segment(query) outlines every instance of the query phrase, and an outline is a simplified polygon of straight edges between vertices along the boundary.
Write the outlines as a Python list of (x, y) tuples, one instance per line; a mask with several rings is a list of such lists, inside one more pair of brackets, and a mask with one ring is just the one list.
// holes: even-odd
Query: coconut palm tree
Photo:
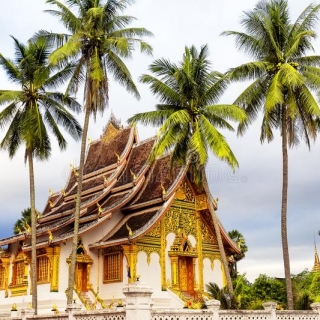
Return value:
[(234, 103), (242, 107), (248, 113), (248, 119), (239, 125), (238, 133), (242, 135), (261, 111), (263, 115), (260, 138), (261, 142), (274, 140), (274, 129), (279, 129), (282, 138), (283, 172), (281, 218), (281, 229), (284, 267), (286, 282), (288, 308), (293, 310), (293, 303), (287, 231), (288, 162), (288, 148), (297, 145), (302, 136), (310, 149), (310, 140), (316, 138), (318, 118), (320, 114), (320, 110), (313, 93), (319, 91), (320, 83), (320, 56), (312, 55), (307, 57), (307, 52), (313, 49), (312, 41), (316, 36), (315, 27), (320, 9), (320, 5), (309, 5), (300, 15), (293, 24), (290, 20), (288, 1), (284, 0), (258, 1), (254, 9), (244, 13), (241, 22), (246, 31), (227, 31), (222, 34), (235, 37), (237, 47), (252, 57), (253, 61), (243, 64), (228, 71), (228, 75), (231, 81), (243, 81), (248, 80), (252, 82), (240, 95)]
[[(238, 163), (225, 138), (217, 129), (223, 129), (234, 130), (227, 120), (242, 121), (246, 118), (245, 112), (234, 105), (216, 105), (226, 86), (226, 82), (220, 73), (210, 70), (210, 63), (208, 59), (208, 48), (205, 44), (199, 51), (193, 46), (185, 48), (182, 62), (176, 64), (164, 59), (158, 59), (151, 64), (149, 70), (156, 76), (144, 74), (141, 78), (141, 82), (149, 84), (151, 90), (159, 99), (161, 103), (156, 105), (156, 110), (137, 114), (128, 119), (129, 124), (139, 122), (145, 125), (161, 126), (159, 130), (158, 139), (149, 157), (150, 162), (167, 151), (172, 152), (172, 166), (189, 164), (189, 170), (200, 187), (205, 178), (204, 168), (208, 160), (208, 153), (209, 149), (218, 159), (226, 161), (233, 168), (237, 167)], [(228, 285), (228, 290), (232, 295), (232, 285), (220, 232), (219, 224), (212, 205), (212, 201), (209, 202), (214, 224)], [(209, 189), (206, 194), (210, 194)], [(206, 187), (207, 183), (202, 184)]]
[[(14, 234), (18, 234), (30, 228), (31, 224), (31, 209), (30, 207), (26, 209), (24, 209), (21, 213), (21, 218), (16, 221), (14, 225), (13, 230)], [(38, 215), (39, 213), (36, 209), (36, 214)]]
[(41, 30), (37, 36), (48, 38), (57, 44), (58, 48), (51, 56), (51, 63), (56, 64), (65, 59), (75, 59), (78, 65), (67, 88), (67, 92), (76, 93), (79, 87), (84, 83), (84, 103), (85, 115), (78, 173), (78, 182), (74, 223), (74, 234), (68, 283), (67, 304), (72, 303), (76, 261), (76, 252), (78, 240), (79, 222), (81, 199), (82, 181), (88, 128), (90, 115), (95, 119), (98, 111), (103, 112), (108, 104), (110, 75), (137, 98), (139, 98), (139, 93), (122, 58), (130, 58), (136, 44), (140, 45), (141, 52), (151, 54), (152, 48), (145, 42), (140, 37), (153, 35), (144, 28), (127, 27), (136, 18), (120, 14), (133, 0), (67, 0), (65, 5), (56, 0), (47, 0), (47, 3), (58, 6), (58, 10), (48, 10), (46, 11), (58, 17), (67, 30), (68, 34), (54, 34)]
[(25, 160), (29, 165), (30, 191), (32, 260), (31, 264), (32, 290), (32, 305), (37, 315), (37, 276), (35, 272), (36, 268), (36, 219), (34, 173), (33, 159), (44, 160), (49, 158), (51, 151), (51, 144), (48, 129), (54, 135), (61, 150), (66, 148), (67, 142), (59, 128), (61, 125), (74, 139), (79, 139), (81, 135), (81, 127), (71, 113), (67, 110), (65, 105), (75, 111), (80, 111), (80, 105), (72, 98), (57, 91), (56, 88), (63, 83), (70, 76), (73, 66), (67, 63), (63, 69), (55, 67), (49, 66), (48, 58), (52, 48), (43, 38), (36, 41), (29, 41), (26, 46), (13, 37), (15, 49), (15, 60), (8, 59), (0, 54), (0, 64), (11, 81), (21, 89), (17, 90), (0, 90), (0, 105), (6, 105), (0, 113), (0, 128), (4, 130), (8, 126), (6, 133), (0, 144), (0, 148), (8, 151), (10, 158), (14, 156), (21, 145), (25, 145)]
[(238, 276), (237, 263), (239, 261), (245, 257), (245, 254), (248, 250), (245, 240), (243, 236), (238, 230), (234, 229), (230, 231), (229, 230), (228, 234), (231, 239), (235, 242), (241, 251), (241, 252), (242, 253), (233, 255), (233, 262), (231, 266), (231, 274), (232, 278), (236, 278)]

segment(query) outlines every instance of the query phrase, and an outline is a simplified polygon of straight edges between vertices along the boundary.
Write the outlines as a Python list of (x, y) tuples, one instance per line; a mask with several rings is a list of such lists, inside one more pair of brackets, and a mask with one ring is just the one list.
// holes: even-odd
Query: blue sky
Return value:
[[(279, 277), (283, 276), (283, 268), (280, 229), (280, 220), (282, 169), (281, 145), (278, 131), (273, 143), (260, 145), (259, 132), (260, 123), (259, 118), (243, 137), (239, 138), (233, 133), (224, 133), (240, 164), (240, 168), (234, 173), (223, 163), (212, 157), (207, 168), (208, 178), (213, 196), (219, 198), (219, 217), (227, 231), (237, 229), (244, 235), (249, 249), (245, 259), (239, 263), (239, 271), (246, 274), (251, 281), (261, 273)], [(111, 112), (125, 124), (127, 118), (136, 113), (152, 109), (157, 102), (146, 85), (138, 83), (138, 77), (147, 71), (148, 65), (155, 59), (165, 57), (174, 62), (180, 61), (185, 46), (208, 44), (213, 69), (222, 72), (249, 60), (243, 53), (236, 51), (232, 37), (220, 37), (221, 32), (228, 30), (241, 30), (239, 23), (242, 12), (253, 8), (257, 1), (250, 0), (226, 0), (222, 1), (202, 0), (197, 1), (191, 0), (138, 0), (125, 12), (138, 18), (134, 25), (145, 27), (154, 33), (154, 37), (147, 40), (154, 47), (154, 55), (150, 57), (135, 53), (132, 60), (127, 62), (141, 94), (141, 100), (137, 101), (112, 80), (110, 86), (110, 108), (95, 124), (92, 120), (89, 135), (93, 139), (99, 138)], [(289, 152), (288, 234), (292, 273), (297, 273), (306, 268), (312, 269), (314, 254), (314, 236), (319, 243), (317, 233), (319, 226), (319, 199), (318, 192), (320, 185), (320, 144), (316, 141), (310, 152), (303, 143)], [(0, 52), (6, 57), (13, 57), (13, 42), (10, 35), (25, 43), (38, 29), (62, 31), (62, 27), (56, 19), (42, 10), (53, 8), (41, 0), (26, 1), (12, 0), (6, 3), (6, 8), (0, 12)], [(10, 160), (5, 152), (0, 151), (0, 238), (11, 235), (14, 222), (20, 217), (20, 212), (29, 205), (28, 169), (24, 162), (24, 153), (22, 148), (15, 158)], [(69, 163), (77, 165), (80, 144), (70, 141), (67, 151), (60, 153), (55, 146), (52, 156), (48, 162), (36, 164), (36, 201), (38, 210), (43, 210), (50, 187), (56, 192), (64, 187), (69, 171)], [(245, 84), (231, 85), (221, 100), (222, 103), (232, 103), (236, 96), (245, 88)], [(291, 16), (293, 20), (311, 2), (307, 0), (289, 0)], [(156, 129), (152, 128), (138, 127), (141, 140), (155, 134)], [(0, 89), (13, 88), (0, 69)], [(320, 39), (314, 42), (316, 53), (320, 55)], [(4, 133), (0, 132), (0, 140)]]

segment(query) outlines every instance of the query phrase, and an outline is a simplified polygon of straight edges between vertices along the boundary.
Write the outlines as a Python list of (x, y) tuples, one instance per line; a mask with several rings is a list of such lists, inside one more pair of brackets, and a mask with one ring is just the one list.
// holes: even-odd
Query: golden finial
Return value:
[(17, 306), (15, 302), (12, 306), (11, 311), (17, 311)]
[(22, 231), (19, 226), (16, 226), (16, 231), (17, 229), (18, 233), (22, 233)]
[(60, 191), (62, 196), (64, 196), (65, 198), (66, 194), (66, 193), (64, 189), (60, 189), (62, 190)]
[(100, 204), (98, 203), (97, 202), (98, 212), (101, 213), (102, 213), (103, 210)]
[(166, 191), (162, 183), (161, 184), (162, 194), (165, 195), (166, 193)]
[(28, 307), (26, 308), (31, 309), (32, 309), (31, 303), (28, 303)]
[(117, 158), (117, 161), (120, 161), (121, 157), (120, 159), (120, 155), (115, 152), (114, 152)]
[(219, 200), (218, 196), (215, 200), (216, 203), (217, 201), (217, 204)]
[(52, 208), (53, 206), (53, 204), (51, 200), (48, 201), (50, 207)]
[(104, 183), (107, 183), (108, 182), (108, 178), (105, 176), (103, 176)]
[(53, 235), (50, 229), (48, 228), (47, 232), (48, 232), (49, 237), (49, 241), (52, 241), (53, 239)]
[(133, 180), (136, 180), (137, 178), (134, 172), (130, 169), (130, 172)]
[(41, 213), (39, 212), (37, 212), (37, 219), (40, 219), (41, 217)]
[(52, 196), (53, 195), (53, 191), (50, 187), (49, 189), (49, 195)]
[(88, 139), (89, 144), (93, 143), (92, 142), (92, 140), (89, 136)]
[(27, 221), (26, 221), (24, 225), (24, 228), (26, 232), (30, 233), (31, 232), (31, 228)]
[(129, 236), (132, 236), (133, 234), (132, 230), (131, 229), (126, 222), (126, 228), (127, 228), (129, 232)]
[(79, 173), (78, 172), (73, 165), (74, 164), (70, 164), (70, 167), (73, 172), (77, 178), (79, 175)]

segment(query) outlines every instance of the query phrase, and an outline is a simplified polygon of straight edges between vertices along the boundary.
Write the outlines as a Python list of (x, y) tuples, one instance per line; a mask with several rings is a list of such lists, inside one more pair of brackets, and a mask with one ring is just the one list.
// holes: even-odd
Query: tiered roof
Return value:
[[(111, 232), (104, 235), (98, 242), (89, 244), (90, 249), (106, 247), (118, 244), (123, 244), (143, 236), (163, 215), (173, 202), (177, 189), (188, 174), (188, 167), (181, 167), (170, 170), (170, 155), (163, 156), (151, 166), (147, 160), (156, 138), (153, 138), (139, 142), (136, 133), (135, 127), (124, 128), (112, 117), (108, 123), (102, 136), (89, 144), (85, 162), (81, 200), (79, 236), (95, 228), (102, 223), (115, 223), (110, 220), (114, 212), (121, 212), (121, 218), (112, 228)], [(70, 174), (64, 189), (49, 196), (41, 217), (37, 220), (37, 247), (41, 247), (66, 241), (72, 238), (78, 173), (77, 168), (71, 167)], [(24, 241), (23, 250), (30, 250), (29, 234), (24, 232), (20, 234), (0, 241), (0, 246), (6, 244), (22, 240)], [(239, 248), (229, 239), (225, 231), (221, 226), (223, 240), (229, 252), (238, 252)], [(211, 215), (208, 210), (203, 210), (203, 217), (212, 225)], [(213, 201), (215, 208), (217, 203)]]

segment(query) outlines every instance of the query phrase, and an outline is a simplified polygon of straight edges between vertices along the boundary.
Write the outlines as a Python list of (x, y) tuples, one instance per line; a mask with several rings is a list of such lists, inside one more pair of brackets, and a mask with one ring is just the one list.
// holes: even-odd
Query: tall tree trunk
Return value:
[(286, 283), (287, 305), (289, 310), (293, 310), (293, 298), (291, 278), (289, 252), (287, 234), (287, 205), (288, 183), (288, 152), (287, 148), (288, 144), (287, 137), (287, 123), (286, 125), (287, 112), (286, 107), (283, 108), (282, 123), (282, 143), (283, 165), (283, 173), (282, 196), (281, 219), (281, 230), (282, 244), (284, 267)]
[(72, 247), (71, 260), (69, 267), (68, 287), (67, 296), (67, 304), (71, 304), (73, 299), (73, 293), (75, 278), (76, 256), (78, 241), (79, 225), (80, 213), (81, 199), (82, 185), (84, 165), (85, 160), (86, 144), (89, 123), (90, 113), (89, 108), (86, 108), (84, 123), (81, 143), (80, 160), (77, 183), (78, 181), (77, 190), (76, 201), (76, 205), (74, 217), (74, 231)]
[(27, 158), (29, 166), (29, 171), (30, 191), (30, 195), (31, 217), (31, 273), (32, 303), (32, 307), (34, 310), (36, 316), (37, 314), (37, 265), (36, 242), (36, 220), (35, 197), (35, 191), (34, 174), (33, 159), (33, 155), (31, 150), (27, 150)]
[(228, 263), (225, 252), (222, 240), (219, 223), (216, 214), (213, 204), (213, 200), (211, 195), (207, 181), (206, 176), (205, 168), (203, 168), (202, 171), (202, 179), (204, 188), (207, 194), (208, 203), (209, 209), (210, 210), (217, 239), (218, 245), (219, 250), (226, 278), (227, 286), (231, 298), (233, 298), (234, 294), (232, 282), (229, 270)]

